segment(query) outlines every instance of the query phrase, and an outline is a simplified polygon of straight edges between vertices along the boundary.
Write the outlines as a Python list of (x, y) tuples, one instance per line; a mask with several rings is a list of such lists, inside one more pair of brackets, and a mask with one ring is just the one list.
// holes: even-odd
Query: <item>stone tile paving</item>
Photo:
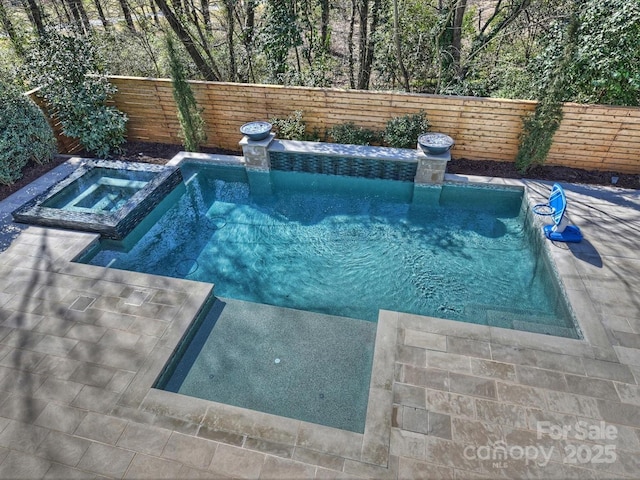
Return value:
[[(364, 436), (149, 389), (164, 361), (211, 292), (210, 285), (69, 263), (96, 238), (89, 234), (12, 225), (6, 221), (6, 211), (20, 201), (13, 198), (0, 205), (5, 214), (0, 261), (0, 478), (471, 478), (640, 478), (640, 266), (639, 239), (640, 196), (635, 192), (567, 184), (572, 220), (586, 232), (582, 245), (548, 245), (584, 332), (586, 340), (573, 340), (386, 311), (380, 314), (369, 411)], [(529, 183), (532, 203), (549, 190), (546, 184)]]

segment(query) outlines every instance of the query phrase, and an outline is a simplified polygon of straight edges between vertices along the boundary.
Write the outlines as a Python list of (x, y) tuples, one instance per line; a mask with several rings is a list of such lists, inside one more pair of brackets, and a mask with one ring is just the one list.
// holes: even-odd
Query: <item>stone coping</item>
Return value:
[(390, 312), (381, 311), (378, 320), (364, 434), (347, 431), (206, 400), (152, 388), (154, 384), (181, 341), (191, 322), (185, 322), (172, 326), (169, 340), (156, 347), (143, 367), (143, 372), (136, 376), (119, 401), (122, 406), (179, 419), (183, 422), (196, 425), (220, 436), (227, 435), (246, 436), (291, 447), (297, 446), (378, 466), (387, 466), (389, 458), (389, 438), (391, 430), (391, 420), (389, 416), (393, 400), (393, 384), (397, 327), (397, 316)]
[(268, 149), (271, 152), (308, 154), (357, 158), (376, 160), (407, 162), (415, 163), (427, 158), (446, 161), (450, 159), (449, 152), (439, 155), (427, 155), (419, 149), (406, 149), (386, 147), (355, 145), (350, 145), (322, 142), (316, 142), (285, 140), (273, 140)]

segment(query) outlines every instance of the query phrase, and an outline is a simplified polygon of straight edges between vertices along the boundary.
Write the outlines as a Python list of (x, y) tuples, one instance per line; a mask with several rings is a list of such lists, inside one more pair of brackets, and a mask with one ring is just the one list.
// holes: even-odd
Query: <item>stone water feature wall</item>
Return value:
[(447, 163), (451, 157), (449, 152), (438, 155), (429, 155), (418, 149), (406, 149), (313, 142), (282, 140), (277, 140), (274, 134), (263, 140), (253, 141), (245, 137), (240, 142), (244, 155), (247, 169), (263, 171), (276, 170), (291, 171), (415, 182), (416, 184), (439, 185), (443, 183)]

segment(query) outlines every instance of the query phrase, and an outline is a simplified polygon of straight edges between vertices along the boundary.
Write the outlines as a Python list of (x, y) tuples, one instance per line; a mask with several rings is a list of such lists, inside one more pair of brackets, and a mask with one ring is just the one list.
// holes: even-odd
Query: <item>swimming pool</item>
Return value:
[(105, 241), (82, 261), (92, 264), (214, 283), (218, 296), (339, 316), (375, 321), (379, 310), (383, 309), (578, 338), (572, 317), (537, 238), (537, 232), (528, 226), (521, 189), (444, 185), (436, 202), (414, 200), (414, 184), (409, 182), (330, 176), (306, 173), (270, 171), (271, 193), (252, 194), (245, 168), (184, 163), (181, 167), (186, 186), (154, 213), (157, 219), (151, 226), (148, 221), (122, 242)]
[(543, 248), (539, 229), (531, 227), (523, 189), (452, 185), (420, 187), (411, 182), (281, 171), (247, 172), (244, 167), (184, 162), (180, 168), (184, 179), (124, 241), (105, 240), (79, 260), (90, 264), (215, 283), (216, 300), (210, 311), (193, 323), (157, 380), (154, 388), (360, 433), (364, 433), (379, 309), (398, 311), (575, 338), (579, 335)]

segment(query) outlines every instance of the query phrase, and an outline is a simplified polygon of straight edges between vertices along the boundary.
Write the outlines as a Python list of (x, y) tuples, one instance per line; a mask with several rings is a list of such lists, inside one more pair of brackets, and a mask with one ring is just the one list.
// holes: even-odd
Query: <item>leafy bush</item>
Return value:
[(580, 44), (576, 50), (575, 61), (572, 65), (576, 82), (577, 100), (581, 102), (636, 106), (640, 105), (640, 42), (640, 2), (617, 2), (617, 0), (590, 0), (581, 11), (581, 22), (579, 32)]
[(409, 114), (393, 118), (389, 120), (384, 131), (383, 138), (386, 144), (392, 147), (403, 148), (416, 148), (418, 137), (423, 133), (427, 132), (429, 125), (426, 114), (423, 110), (415, 114)]
[(352, 121), (347, 123), (339, 124), (329, 129), (328, 134), (335, 143), (361, 145), (369, 145), (378, 141), (379, 141), (380, 136), (379, 132), (355, 125)]
[(296, 17), (295, 9), (292, 8), (291, 2), (285, 2), (278, 0), (271, 0), (263, 3), (265, 3), (265, 20), (260, 37), (260, 44), (263, 52), (266, 58), (268, 68), (270, 72), (270, 80), (279, 83), (283, 83), (285, 75), (289, 67), (287, 60), (290, 49), (302, 45), (302, 40)]
[(10, 185), (21, 177), (23, 168), (30, 160), (40, 164), (49, 161), (56, 150), (56, 142), (53, 132), (41, 110), (27, 97), (15, 88), (0, 81), (0, 184)]
[(534, 112), (527, 116), (523, 120), (523, 128), (520, 138), (518, 152), (515, 161), (515, 165), (518, 171), (523, 174), (535, 166), (543, 165), (550, 150), (553, 142), (553, 137), (559, 126), (562, 119), (562, 103), (555, 101), (547, 101), (542, 99)]
[(559, 127), (563, 117), (563, 101), (573, 82), (571, 68), (578, 45), (579, 38), (578, 34), (580, 23), (576, 7), (576, 11), (569, 19), (562, 32), (563, 38), (561, 48), (555, 47), (556, 52), (541, 76), (546, 82), (541, 84), (538, 96), (538, 103), (534, 112), (523, 119), (523, 129), (520, 136), (518, 151), (515, 161), (515, 165), (518, 171), (523, 174), (532, 168), (545, 162), (552, 145), (554, 136)]
[(275, 117), (270, 120), (279, 138), (291, 140), (306, 140), (306, 126), (303, 120), (303, 111), (298, 110), (284, 118)]
[(33, 85), (41, 87), (41, 94), (59, 118), (65, 135), (79, 139), (81, 143), (88, 151), (100, 156), (106, 156), (113, 151), (117, 151), (125, 140), (126, 115), (106, 103), (116, 91), (115, 87), (109, 83), (105, 76), (99, 74), (99, 66), (94, 47), (86, 37), (64, 35), (53, 30), (49, 30), (46, 36), (40, 38), (28, 55), (28, 65), (27, 72)]

